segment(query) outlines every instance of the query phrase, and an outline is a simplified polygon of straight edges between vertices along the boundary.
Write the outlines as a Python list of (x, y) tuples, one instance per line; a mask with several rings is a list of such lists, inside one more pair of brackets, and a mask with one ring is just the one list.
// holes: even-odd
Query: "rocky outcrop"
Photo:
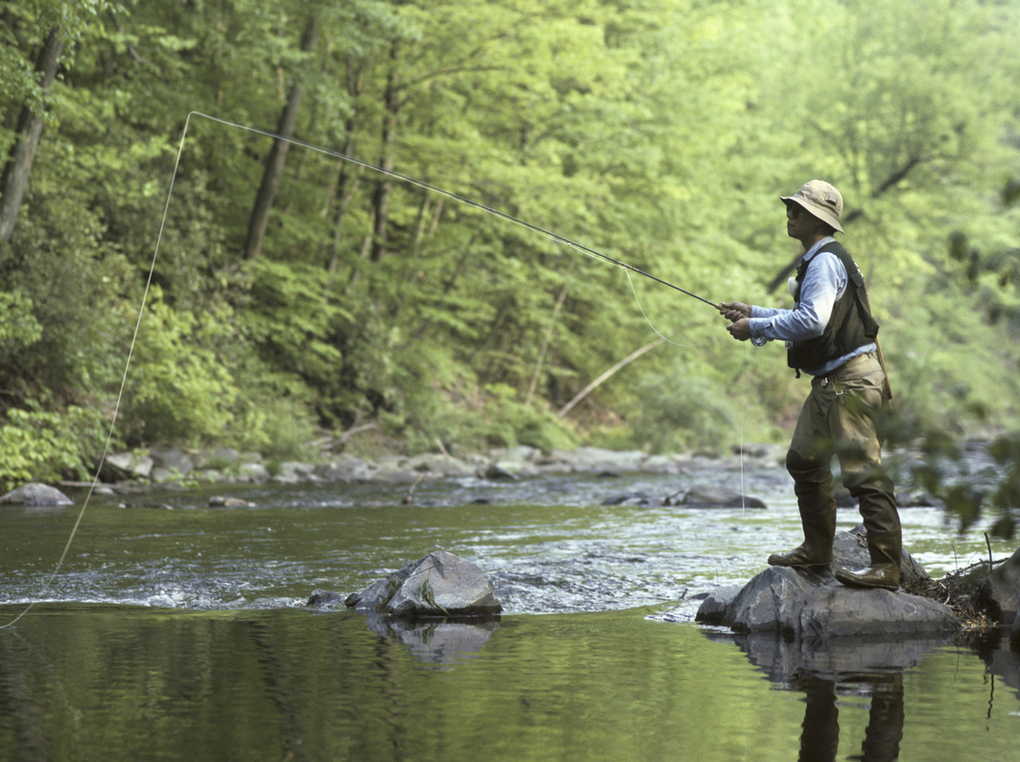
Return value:
[(0, 498), (0, 504), (7, 504), (37, 507), (42, 506), (60, 506), (73, 504), (72, 500), (56, 488), (41, 483), (29, 483), (10, 492)]
[[(742, 587), (729, 587), (711, 593), (700, 607), (696, 617), (697, 621), (725, 626), (742, 633), (779, 633), (785, 637), (818, 640), (845, 637), (876, 636), (899, 636), (922, 637), (958, 630), (961, 625), (949, 607), (932, 600), (900, 591), (854, 589), (841, 585), (833, 576), (835, 569), (844, 566), (858, 568), (870, 563), (863, 542), (864, 529), (860, 526), (851, 532), (837, 532), (833, 565), (819, 570), (770, 567)], [(907, 585), (927, 577), (922, 569), (905, 551), (901, 563), (901, 583)]]
[(350, 595), (345, 602), (348, 607), (361, 611), (383, 613), (402, 618), (441, 617), (458, 617), (492, 615), (500, 613), (503, 608), (495, 596), (493, 585), (476, 565), (445, 551), (437, 550), (372, 584), (362, 592)]

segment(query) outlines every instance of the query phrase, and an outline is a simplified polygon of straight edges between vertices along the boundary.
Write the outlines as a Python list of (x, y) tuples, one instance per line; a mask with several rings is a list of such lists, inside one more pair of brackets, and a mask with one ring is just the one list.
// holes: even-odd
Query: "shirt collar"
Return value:
[(812, 245), (802, 257), (802, 262), (809, 262), (822, 247), (831, 242), (836, 242), (833, 236), (825, 236)]

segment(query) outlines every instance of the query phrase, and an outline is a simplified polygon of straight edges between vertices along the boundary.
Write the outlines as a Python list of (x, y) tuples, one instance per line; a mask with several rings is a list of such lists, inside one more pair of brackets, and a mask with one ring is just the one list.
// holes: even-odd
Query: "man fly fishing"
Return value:
[(800, 241), (806, 250), (790, 283), (795, 309), (772, 309), (732, 301), (717, 305), (721, 314), (731, 321), (726, 330), (736, 339), (762, 345), (771, 340), (786, 341), (789, 366), (812, 377), (811, 391), (800, 413), (786, 458), (786, 467), (793, 478), (805, 541), (791, 552), (771, 554), (768, 564), (793, 567), (825, 566), (831, 563), (836, 521), (836, 505), (831, 464), (833, 454), (839, 459), (843, 484), (858, 501), (867, 536), (871, 565), (859, 570), (839, 569), (835, 575), (842, 584), (858, 587), (898, 590), (901, 553), (901, 527), (891, 481), (883, 469), (875, 419), (881, 405), (891, 397), (877, 339), (878, 325), (871, 313), (863, 276), (850, 254), (833, 237), (836, 232), (844, 233), (839, 221), (844, 201), (836, 188), (821, 180), (811, 180), (790, 197), (780, 197), (786, 206), (788, 236)]

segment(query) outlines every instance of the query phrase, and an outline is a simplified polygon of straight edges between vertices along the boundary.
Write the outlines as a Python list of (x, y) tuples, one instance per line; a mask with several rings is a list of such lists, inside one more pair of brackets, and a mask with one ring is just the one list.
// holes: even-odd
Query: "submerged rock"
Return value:
[(341, 603), (344, 599), (337, 593), (320, 589), (314, 589), (305, 605), (309, 607), (320, 606), (331, 606)]
[[(740, 589), (728, 588), (709, 594), (696, 615), (696, 621), (727, 626), (737, 632), (776, 632), (788, 637), (825, 640), (834, 637), (906, 635), (921, 636), (958, 630), (960, 623), (949, 607), (932, 600), (900, 591), (848, 588), (834, 579), (834, 569), (844, 565), (853, 568), (867, 565), (869, 561), (866, 549), (862, 546), (863, 526), (849, 532), (837, 532), (833, 565), (819, 569), (796, 569), (784, 567), (769, 567)], [(909, 584), (927, 576), (922, 568), (904, 551), (901, 563), (901, 582)]]
[(55, 488), (41, 483), (29, 483), (10, 492), (0, 498), (0, 504), (14, 504), (28, 506), (53, 506), (70, 505), (74, 502), (63, 493)]
[(432, 617), (489, 615), (500, 613), (502, 608), (495, 596), (492, 584), (476, 565), (445, 551), (437, 550), (372, 584), (362, 592), (350, 595), (345, 602), (348, 607), (358, 610), (385, 613), (398, 617)]
[(211, 507), (234, 508), (242, 508), (253, 507), (253, 504), (241, 498), (229, 496), (213, 496), (209, 498), (208, 505)]
[(683, 495), (679, 503), (686, 506), (704, 508), (766, 508), (765, 503), (761, 500), (724, 487), (701, 486), (694, 487)]

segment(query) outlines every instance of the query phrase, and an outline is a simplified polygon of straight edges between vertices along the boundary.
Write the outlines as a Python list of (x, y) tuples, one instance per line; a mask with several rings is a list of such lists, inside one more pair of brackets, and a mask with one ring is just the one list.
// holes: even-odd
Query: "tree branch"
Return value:
[(577, 404), (592, 391), (621, 369), (644, 354), (664, 342), (664, 340), (660, 338), (640, 348), (610, 368), (593, 381), (580, 392), (557, 413), (557, 418), (562, 418)]

